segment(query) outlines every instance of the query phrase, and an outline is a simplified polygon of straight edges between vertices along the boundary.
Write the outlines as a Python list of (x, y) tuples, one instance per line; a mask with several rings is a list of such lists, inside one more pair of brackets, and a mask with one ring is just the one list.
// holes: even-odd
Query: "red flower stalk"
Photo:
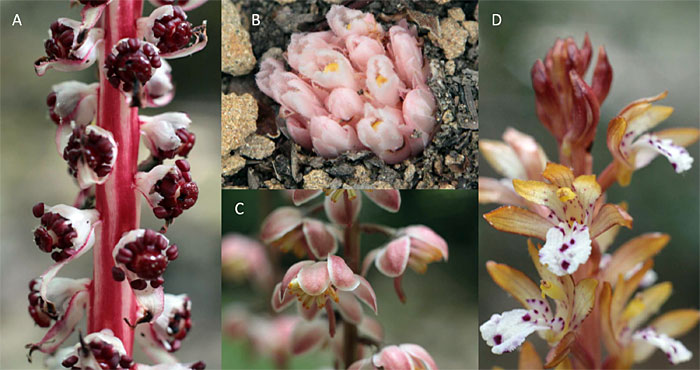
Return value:
[[(150, 190), (159, 197), (155, 216), (166, 219), (168, 224), (197, 201), (198, 189), (191, 176), (189, 163), (179, 159), (172, 165), (160, 164), (165, 160), (188, 155), (194, 144), (194, 134), (187, 130), (189, 118), (183, 124), (182, 113), (166, 113), (160, 116), (179, 118), (170, 124), (152, 124), (147, 116), (139, 117), (139, 108), (161, 106), (172, 100), (173, 90), (169, 65), (162, 59), (184, 56), (202, 49), (206, 43), (205, 25), (192, 28), (183, 9), (170, 5), (158, 8), (148, 17), (141, 18), (143, 0), (79, 0), (83, 6), (82, 22), (61, 18), (52, 24), (45, 46), (46, 54), (35, 63), (37, 74), (42, 75), (51, 68), (61, 71), (83, 70), (97, 61), (100, 78), (99, 85), (68, 82), (54, 86), (46, 101), (51, 119), (58, 124), (56, 144), (80, 188), (79, 204), (48, 207), (39, 202), (31, 211), (41, 222), (34, 232), (35, 241), (40, 250), (50, 254), (55, 264), (42, 275), (30, 283), (29, 312), (38, 326), (50, 328), (42, 340), (27, 347), (52, 355), (51, 361), (73, 368), (150, 368), (146, 365), (133, 364), (132, 357), (135, 331), (151, 333), (156, 340), (143, 340), (142, 346), (147, 354), (176, 351), (191, 327), (189, 299), (185, 296), (170, 296), (163, 292), (163, 274), (168, 264), (178, 257), (178, 248), (160, 233), (140, 228), (140, 202), (136, 182), (149, 174), (138, 172), (139, 143), (142, 136), (152, 152), (149, 162), (167, 170), (143, 194), (151, 200)], [(93, 279), (77, 279), (55, 277), (64, 265), (86, 253), (93, 245)], [(87, 333), (75, 347), (58, 350), (84, 316), (87, 317)], [(170, 354), (150, 356), (158, 362), (166, 362), (180, 368), (203, 369), (204, 363), (180, 364)], [(152, 31), (142, 28), (143, 23), (158, 30), (155, 41)]]

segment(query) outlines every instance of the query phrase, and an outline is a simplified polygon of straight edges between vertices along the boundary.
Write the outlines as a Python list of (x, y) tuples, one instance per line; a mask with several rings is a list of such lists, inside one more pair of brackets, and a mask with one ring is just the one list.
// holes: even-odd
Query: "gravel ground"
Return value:
[[(476, 189), (478, 177), (478, 8), (475, 2), (451, 0), (387, 0), (383, 1), (359, 0), (342, 1), (322, 0), (275, 0), (239, 1), (223, 0), (222, 24), (224, 31), (222, 53), (224, 59), (222, 63), (222, 186), (229, 188), (336, 188), (340, 187), (414, 189), (441, 188)], [(326, 159), (304, 149), (281, 134), (277, 128), (276, 117), (279, 106), (257, 89), (254, 80), (257, 63), (265, 52), (278, 53), (285, 49), (293, 32), (327, 30), (324, 17), (333, 2), (371, 12), (383, 25), (388, 26), (404, 18), (418, 25), (420, 38), (424, 41), (423, 52), (432, 73), (428, 83), (438, 102), (437, 117), (439, 128), (433, 140), (421, 155), (394, 165), (387, 165), (371, 152), (346, 154), (334, 159)], [(261, 26), (251, 26), (250, 14), (261, 14)]]

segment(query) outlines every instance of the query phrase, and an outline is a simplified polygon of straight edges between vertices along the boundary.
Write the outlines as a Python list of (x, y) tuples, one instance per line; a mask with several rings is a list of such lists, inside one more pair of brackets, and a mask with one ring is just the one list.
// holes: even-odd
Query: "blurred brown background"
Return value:
[[(50, 70), (40, 79), (33, 71), (33, 61), (44, 54), (43, 45), (50, 24), (58, 17), (80, 19), (79, 7), (69, 7), (69, 1), (4, 1), (0, 2), (1, 125), (0, 138), (1, 192), (0, 309), (0, 369), (37, 368), (42, 366), (43, 355), (35, 352), (32, 365), (27, 362), (25, 344), (39, 340), (46, 331), (35, 326), (27, 311), (27, 282), (42, 273), (51, 263), (50, 256), (38, 250), (33, 241), (32, 230), (37, 224), (31, 213), (31, 207), (40, 200), (48, 204), (72, 203), (77, 191), (72, 179), (67, 175), (65, 162), (57, 155), (54, 144), (55, 124), (48, 119), (45, 100), (53, 84), (72, 79), (90, 83), (97, 79), (97, 63), (86, 71), (66, 73)], [(190, 157), (193, 176), (200, 189), (198, 204), (176, 220), (166, 235), (180, 247), (180, 258), (170, 265), (165, 275), (167, 293), (188, 293), (193, 302), (194, 327), (175, 356), (184, 361), (204, 360), (210, 369), (220, 368), (220, 257), (219, 246), (220, 162), (219, 147), (220, 123), (219, 75), (220, 55), (220, 2), (212, 1), (187, 13), (192, 24), (200, 24), (206, 18), (208, 25), (209, 45), (202, 51), (190, 57), (170, 61), (177, 90), (174, 101), (166, 108), (141, 110), (141, 114), (152, 115), (166, 111), (184, 111), (190, 114), (193, 122), (191, 128), (198, 138)], [(89, 253), (62, 269), (61, 275), (71, 277), (91, 276), (92, 255)], [(161, 226), (143, 201), (142, 226), (156, 229)], [(20, 15), (24, 26), (10, 26), (15, 13)], [(154, 8), (145, 0), (144, 16)], [(76, 337), (67, 340), (66, 345), (75, 343)], [(142, 146), (141, 152), (144, 157), (148, 151)]]

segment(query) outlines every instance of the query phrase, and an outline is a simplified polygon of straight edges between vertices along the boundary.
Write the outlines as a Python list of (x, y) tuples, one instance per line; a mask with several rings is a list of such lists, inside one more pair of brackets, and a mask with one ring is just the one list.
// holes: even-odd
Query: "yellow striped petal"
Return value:
[(575, 342), (575, 333), (569, 331), (556, 345), (555, 347), (551, 348), (546, 357), (546, 364), (543, 366), (546, 368), (550, 368), (554, 367), (567, 360), (571, 345)]
[(488, 213), (483, 216), (491, 226), (500, 231), (518, 234), (530, 237), (535, 237), (544, 240), (548, 229), (553, 226), (546, 219), (534, 213), (519, 207), (511, 206), (504, 206)]
[(647, 131), (658, 125), (661, 122), (667, 119), (672, 114), (674, 109), (672, 107), (656, 105), (646, 105), (645, 109), (640, 106), (640, 109), (634, 109), (636, 114), (624, 115), (623, 116), (628, 122), (627, 132), (634, 131), (635, 136)]
[(570, 330), (576, 330), (583, 321), (590, 313), (595, 303), (596, 289), (598, 285), (598, 281), (592, 278), (588, 278), (580, 281), (576, 284), (574, 294), (574, 308), (572, 312), (573, 316), (570, 325)]
[(595, 216), (590, 228), (591, 238), (595, 238), (615, 225), (620, 225), (632, 229), (633, 219), (622, 207), (612, 204), (605, 204), (598, 212)]
[(636, 330), (640, 325), (648, 320), (651, 316), (657, 312), (670, 296), (672, 292), (672, 284), (669, 282), (663, 282), (648, 288), (635, 296), (627, 305), (623, 314), (623, 318), (628, 318), (628, 325), (631, 331)]
[(599, 303), (600, 307), (601, 323), (601, 332), (603, 344), (609, 353), (613, 356), (618, 356), (621, 351), (621, 347), (613, 330), (611, 317), (612, 309), (611, 305), (612, 301), (612, 291), (611, 286), (608, 282), (604, 282), (600, 295)]
[(622, 115), (631, 116), (638, 114), (642, 110), (646, 108), (649, 104), (663, 99), (668, 95), (668, 91), (664, 91), (656, 96), (651, 97), (641, 98), (634, 101), (630, 103), (618, 113), (618, 116), (624, 116)]
[(605, 268), (603, 272), (603, 280), (613, 283), (617, 280), (617, 276), (626, 273), (639, 263), (651, 258), (660, 252), (668, 243), (670, 239), (669, 235), (661, 233), (648, 233), (639, 236), (628, 241), (614, 252), (609, 263)]
[(615, 335), (618, 336), (627, 323), (627, 320), (622, 319), (623, 310), (629, 299), (638, 288), (639, 284), (648, 270), (649, 271), (653, 266), (653, 260), (647, 260), (639, 271), (632, 275), (629, 279), (625, 280), (624, 274), (619, 274), (617, 278), (617, 283), (612, 297), (611, 310), (611, 319)]
[(559, 187), (571, 187), (573, 183), (574, 177), (572, 170), (568, 167), (560, 164), (554, 163), (548, 163), (542, 175), (546, 179), (551, 183)]
[(525, 308), (529, 308), (526, 302), (527, 299), (536, 299), (540, 297), (540, 291), (537, 285), (522, 272), (507, 265), (489, 261), (486, 265), (488, 271), (494, 282), (520, 302)]

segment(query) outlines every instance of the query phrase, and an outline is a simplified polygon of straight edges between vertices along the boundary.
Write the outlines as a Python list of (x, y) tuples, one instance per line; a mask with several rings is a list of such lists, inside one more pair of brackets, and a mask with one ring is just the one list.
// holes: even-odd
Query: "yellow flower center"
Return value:
[(306, 255), (306, 249), (304, 243), (304, 236), (302, 230), (294, 230), (284, 235), (279, 239), (271, 243), (272, 246), (280, 248), (281, 251), (286, 253), (292, 251), (296, 257), (301, 258)]
[(298, 278), (294, 278), (287, 287), (291, 293), (298, 297), (297, 299), (302, 305), (305, 309), (310, 309), (314, 302), (315, 302), (318, 308), (324, 308), (328, 297), (337, 303), (339, 300), (336, 289), (330, 284), (326, 290), (319, 295), (314, 296), (307, 294), (301, 287)]
[(576, 194), (569, 188), (567, 187), (563, 187), (558, 189), (556, 193), (558, 198), (562, 202), (566, 202), (572, 200), (576, 198)]
[(380, 125), (384, 122), (382, 120), (378, 120), (371, 124), (371, 126), (375, 132), (376, 130), (377, 132), (379, 125)]
[(357, 194), (356, 190), (352, 189), (337, 189), (335, 190), (326, 190), (325, 192), (326, 196), (330, 196), (331, 197), (331, 201), (336, 202), (337, 202), (344, 193), (347, 193), (348, 200), (352, 200), (356, 198)]
[(338, 63), (334, 62), (331, 62), (325, 66), (323, 72), (325, 73), (330, 72), (334, 72), (338, 70)]
[(378, 86), (381, 87), (381, 85), (388, 81), (387, 78), (386, 78), (380, 74), (379, 73), (375, 79)]
[(551, 282), (542, 279), (540, 286), (542, 293), (542, 298), (545, 298), (546, 295), (556, 300), (565, 300), (566, 296), (564, 292), (560, 286), (552, 284)]
[(350, 23), (346, 25), (346, 29), (349, 30), (351, 29), (351, 24)]

